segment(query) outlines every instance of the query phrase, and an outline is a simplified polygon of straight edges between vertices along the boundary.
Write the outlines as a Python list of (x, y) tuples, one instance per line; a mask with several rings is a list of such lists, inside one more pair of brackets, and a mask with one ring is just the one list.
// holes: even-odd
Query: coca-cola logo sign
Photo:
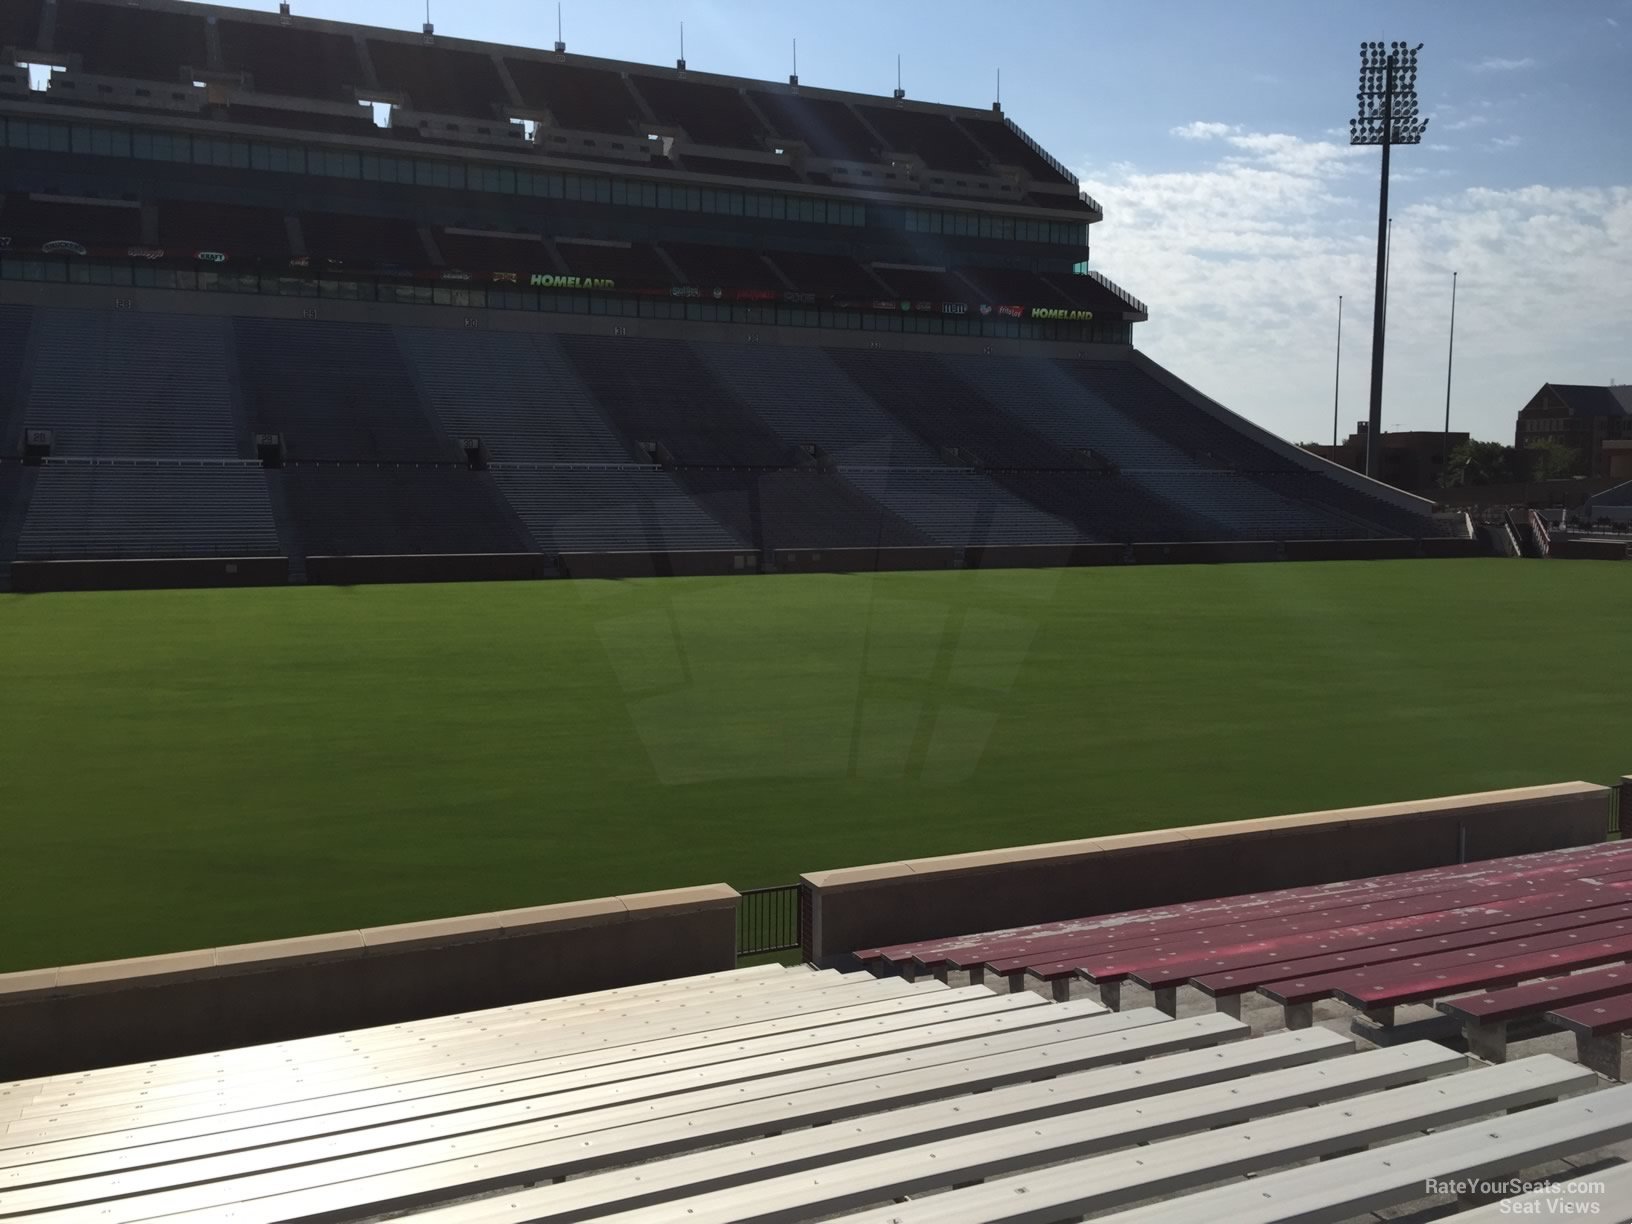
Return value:
[(142, 259), (150, 261), (155, 261), (161, 259), (165, 256), (165, 251), (161, 248), (136, 246), (128, 248), (127, 257), (135, 259)]
[(66, 240), (55, 240), (44, 243), (41, 249), (43, 253), (58, 253), (79, 255), (83, 256), (88, 253), (86, 248), (77, 242)]

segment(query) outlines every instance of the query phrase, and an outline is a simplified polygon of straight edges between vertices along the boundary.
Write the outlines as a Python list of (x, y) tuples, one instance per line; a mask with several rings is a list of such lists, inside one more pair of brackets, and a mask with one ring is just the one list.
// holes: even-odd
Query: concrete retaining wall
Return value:
[(1571, 783), (1181, 828), (815, 872), (802, 876), (806, 908), (804, 956), (821, 965), (841, 964), (857, 949), (1223, 896), (1385, 874), (1603, 841), (1609, 828), (1609, 787)]
[(565, 553), (559, 555), (558, 562), (563, 573), (570, 578), (616, 579), (645, 577), (702, 576), (757, 573), (759, 569), (759, 554), (750, 548), (736, 551)]
[(738, 893), (724, 885), (710, 885), (165, 955), (0, 975), (0, 1081), (226, 1049), (734, 968)]
[(539, 553), (497, 553), (493, 554), (426, 554), (338, 556), (308, 556), (305, 561), (307, 581), (314, 584), (349, 585), (359, 584), (482, 581), (513, 581), (539, 579), (546, 576), (546, 559)]
[(191, 588), (282, 585), (288, 582), (288, 560), (283, 557), (252, 557), (248, 558), (181, 558), (106, 560), (13, 561), (10, 572), (12, 591), (23, 593), (70, 591)]

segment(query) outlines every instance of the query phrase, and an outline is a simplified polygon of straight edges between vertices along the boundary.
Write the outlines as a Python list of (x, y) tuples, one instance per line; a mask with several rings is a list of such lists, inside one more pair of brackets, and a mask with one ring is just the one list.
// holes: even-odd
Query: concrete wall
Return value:
[(1391, 873), (1603, 841), (1609, 828), (1609, 787), (1571, 783), (1180, 828), (816, 872), (805, 874), (805, 959), (832, 966), (859, 949), (1187, 901)]
[(354, 584), (482, 581), (517, 581), (543, 578), (548, 574), (545, 558), (540, 553), (497, 553), (493, 554), (431, 554), (340, 556), (308, 556), (305, 563), (307, 582), (317, 584), (350, 585)]
[(620, 579), (624, 578), (748, 574), (759, 572), (759, 554), (751, 549), (726, 551), (573, 553), (560, 553), (557, 559), (563, 573), (570, 578)]
[(12, 590), (21, 593), (68, 591), (182, 588), (282, 585), (288, 582), (288, 560), (282, 557), (103, 560), (13, 561), (10, 572)]
[(212, 1051), (729, 969), (735, 966), (737, 892), (724, 885), (711, 885), (117, 961), (0, 975), (0, 1081)]

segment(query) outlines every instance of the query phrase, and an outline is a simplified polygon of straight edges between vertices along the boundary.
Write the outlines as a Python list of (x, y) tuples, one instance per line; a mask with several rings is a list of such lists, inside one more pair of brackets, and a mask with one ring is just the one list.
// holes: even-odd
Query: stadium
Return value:
[(1281, 440), (1140, 351), (1146, 303), (1090, 265), (1101, 205), (1005, 111), (532, 48), (174, 0), (0, 0), (0, 773), (0, 1220), (893, 1220), (1486, 1219), (1559, 1207), (1632, 1221), (1632, 863), (1619, 839), (1628, 684), (1622, 540), (1575, 537), (1534, 513), (1451, 511)]

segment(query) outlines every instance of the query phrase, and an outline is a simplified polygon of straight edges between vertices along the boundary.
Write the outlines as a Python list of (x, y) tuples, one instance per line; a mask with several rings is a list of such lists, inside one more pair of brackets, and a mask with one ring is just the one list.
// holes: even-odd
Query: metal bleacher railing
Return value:
[(738, 958), (798, 949), (802, 946), (802, 928), (801, 885), (793, 884), (753, 889), (741, 890), (737, 914), (737, 954)]
[(1131, 308), (1141, 313), (1148, 314), (1148, 309), (1145, 303), (1095, 270), (1087, 270), (1085, 275), (1116, 296)]

